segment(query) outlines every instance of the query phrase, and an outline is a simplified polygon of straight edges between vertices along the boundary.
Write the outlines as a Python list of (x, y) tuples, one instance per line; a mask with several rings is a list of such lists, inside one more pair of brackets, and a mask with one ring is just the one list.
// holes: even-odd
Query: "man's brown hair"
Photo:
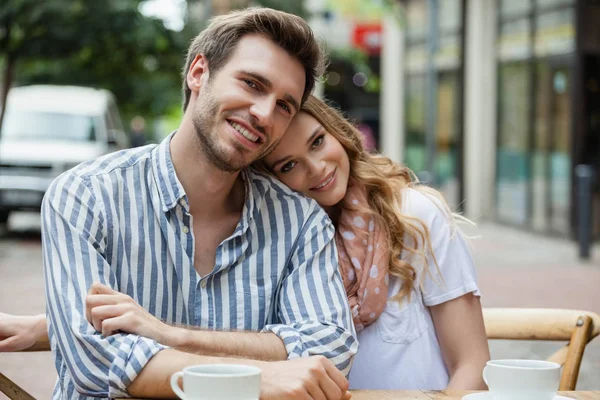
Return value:
[(183, 71), (183, 87), (184, 101), (183, 106), (184, 112), (190, 101), (191, 91), (187, 84), (186, 76), (193, 61), (198, 54), (203, 54), (207, 60), (211, 73), (216, 73), (227, 61), (241, 38), (248, 34), (261, 34), (266, 36), (293, 56), (301, 63), (304, 68), (306, 77), (302, 102), (304, 102), (313, 89), (317, 78), (324, 72), (325, 61), (318, 43), (315, 38), (312, 30), (304, 19), (295, 15), (267, 8), (248, 8), (212, 18), (209, 26), (194, 39), (188, 50), (186, 61)]

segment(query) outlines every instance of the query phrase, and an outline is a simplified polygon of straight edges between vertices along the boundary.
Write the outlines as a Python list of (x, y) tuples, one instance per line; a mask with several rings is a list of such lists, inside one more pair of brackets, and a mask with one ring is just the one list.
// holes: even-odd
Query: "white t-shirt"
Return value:
[[(396, 301), (389, 300), (381, 316), (373, 323), (358, 333), (359, 349), (349, 376), (351, 389), (369, 389), (440, 390), (446, 388), (449, 378), (442, 356), (429, 308), (472, 292), (476, 295), (480, 295), (477, 285), (475, 268), (468, 245), (460, 232), (452, 228), (450, 217), (438, 208), (433, 198), (413, 189), (405, 189), (403, 195), (403, 213), (416, 217), (423, 221), (429, 229), (432, 248), (437, 260), (444, 282), (439, 284), (439, 275), (432, 260), (429, 260), (429, 269), (433, 274), (435, 281), (426, 275), (422, 292), (418, 285), (414, 288), (409, 303), (404, 299), (401, 305)], [(417, 283), (421, 277), (422, 262), (415, 261), (414, 255), (402, 253), (402, 258), (410, 262), (417, 272)], [(388, 299), (398, 293), (401, 284), (400, 279), (390, 276)]]

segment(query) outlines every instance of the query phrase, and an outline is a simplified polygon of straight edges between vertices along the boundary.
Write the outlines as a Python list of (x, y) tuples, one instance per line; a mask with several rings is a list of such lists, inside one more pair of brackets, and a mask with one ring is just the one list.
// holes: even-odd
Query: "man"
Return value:
[[(151, 397), (173, 396), (168, 377), (187, 365), (215, 362), (236, 362), (257, 365), (263, 370), (261, 398), (343, 398), (348, 385), (345, 377), (357, 348), (342, 282), (339, 276), (331, 222), (316, 203), (294, 193), (281, 184), (244, 168), (273, 149), (312, 88), (321, 62), (318, 47), (307, 24), (299, 17), (268, 9), (251, 9), (216, 18), (191, 44), (183, 73), (185, 114), (178, 130), (159, 145), (129, 150), (90, 161), (58, 177), (47, 192), (41, 211), (49, 336), (59, 377), (53, 398), (118, 397), (122, 396)], [(152, 315), (168, 323), (198, 327), (193, 353), (171, 348), (147, 337), (126, 333), (104, 336), (99, 333), (112, 333), (109, 324), (116, 321), (110, 307), (119, 291)], [(286, 361), (255, 361), (293, 359), (314, 355), (325, 356)]]

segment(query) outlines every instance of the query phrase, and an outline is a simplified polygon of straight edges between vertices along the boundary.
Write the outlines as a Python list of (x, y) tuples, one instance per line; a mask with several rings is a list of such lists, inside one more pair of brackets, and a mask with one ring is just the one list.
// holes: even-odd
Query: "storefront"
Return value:
[[(402, 75), (403, 111), (401, 125), (403, 129), (402, 160), (424, 180), (441, 190), (454, 208), (462, 209), (474, 220), (487, 219), (546, 234), (567, 237), (575, 237), (578, 216), (575, 167), (583, 163), (592, 165), (600, 178), (600, 13), (600, 0), (404, 0), (405, 19), (403, 26)], [(595, 235), (600, 236), (600, 183), (598, 178), (594, 193)]]
[(405, 129), (406, 135), (405, 140), (404, 161), (424, 181), (440, 189), (453, 207), (459, 207), (462, 196), (462, 154), (463, 76), (463, 28), (464, 12), (462, 0), (411, 0), (404, 3), (406, 12), (404, 74), (405, 95), (404, 100)]
[(498, 108), (497, 121), (496, 218), (500, 221), (546, 233), (570, 234), (570, 214), (572, 182), (572, 139), (574, 67), (576, 49), (575, 0), (499, 0), (498, 14), (497, 69), (498, 78), (497, 103)]

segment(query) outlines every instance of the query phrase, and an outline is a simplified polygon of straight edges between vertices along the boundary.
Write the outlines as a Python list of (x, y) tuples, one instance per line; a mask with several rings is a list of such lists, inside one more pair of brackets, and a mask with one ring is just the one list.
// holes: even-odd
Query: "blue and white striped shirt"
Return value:
[(290, 358), (321, 354), (330, 359), (343, 372), (348, 373), (352, 358), (358, 347), (337, 262), (337, 252), (333, 241), (334, 229), (330, 220), (317, 203), (293, 192), (276, 180), (249, 170), (242, 173), (246, 187), (246, 198), (242, 216), (233, 234), (217, 247), (214, 271), (202, 278), (194, 268), (194, 239), (187, 197), (175, 173), (169, 149), (171, 135), (160, 144), (114, 153), (83, 164), (57, 178), (46, 193), (42, 209), (42, 224), (47, 310), (50, 340), (58, 376), (53, 398), (119, 397), (127, 395), (126, 389), (153, 355), (166, 347), (150, 339), (131, 334), (118, 334), (105, 338), (88, 323), (85, 317), (85, 298), (91, 283), (98, 281), (129, 295), (153, 315), (168, 323), (189, 325), (211, 330), (271, 331), (282, 339)]

